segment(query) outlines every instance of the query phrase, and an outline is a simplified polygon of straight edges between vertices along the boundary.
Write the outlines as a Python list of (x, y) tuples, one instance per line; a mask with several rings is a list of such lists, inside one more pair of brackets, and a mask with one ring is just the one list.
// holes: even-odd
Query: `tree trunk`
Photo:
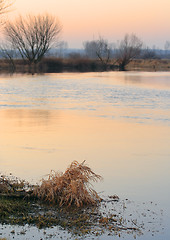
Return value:
[(123, 62), (119, 64), (119, 71), (126, 71), (125, 67), (126, 67), (127, 64), (124, 62)]

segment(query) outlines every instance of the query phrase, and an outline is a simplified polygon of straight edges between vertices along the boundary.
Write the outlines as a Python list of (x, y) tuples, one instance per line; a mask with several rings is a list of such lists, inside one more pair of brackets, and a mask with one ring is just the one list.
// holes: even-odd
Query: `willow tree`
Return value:
[(38, 16), (30, 15), (25, 16), (27, 17), (20, 16), (13, 21), (7, 22), (5, 29), (5, 33), (7, 40), (12, 47), (18, 51), (22, 58), (28, 60), (30, 65), (40, 62), (49, 49), (56, 46), (58, 41), (59, 34), (61, 31), (61, 25), (56, 17), (48, 14), (43, 15), (36, 15)]
[(134, 34), (126, 34), (125, 36), (120, 42), (117, 49), (116, 50), (116, 56), (117, 62), (119, 66), (119, 69), (123, 71), (127, 65), (128, 64), (135, 58), (139, 56), (140, 55), (143, 44), (143, 42)]

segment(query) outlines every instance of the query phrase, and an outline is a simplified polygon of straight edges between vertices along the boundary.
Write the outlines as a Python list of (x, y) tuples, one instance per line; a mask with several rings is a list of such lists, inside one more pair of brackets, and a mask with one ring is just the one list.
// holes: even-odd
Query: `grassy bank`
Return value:
[[(12, 61), (0, 59), (0, 71), (3, 72), (8, 72), (27, 73), (32, 72), (43, 73), (47, 73), (68, 72), (92, 72), (103, 71), (103, 67), (100, 61), (96, 60), (92, 60), (84, 58), (80, 58), (76, 59), (72, 58), (67, 59), (57, 58), (44, 58), (42, 61), (35, 66), (30, 66), (28, 62), (23, 60), (15, 59)], [(108, 69), (114, 69), (114, 68), (111, 63), (108, 67)]]
[(114, 196), (108, 200), (104, 200), (95, 206), (88, 206), (80, 208), (72, 207), (68, 209), (67, 207), (61, 207), (42, 203), (42, 202), (30, 200), (32, 201), (17, 199), (5, 198), (0, 197), (0, 223), (4, 225), (6, 224), (23, 226), (27, 224), (30, 226), (35, 226), (41, 229), (45, 229), (50, 228), (54, 226), (58, 226), (74, 235), (83, 236), (90, 234), (96, 236), (106, 233), (110, 235), (119, 235), (123, 232), (127, 232), (129, 234), (141, 234), (140, 227), (136, 226), (136, 221), (128, 222), (121, 212), (112, 211), (119, 199)]
[(134, 60), (128, 64), (127, 69), (128, 70), (145, 71), (170, 71), (170, 60), (168, 59), (154, 59), (148, 60), (150, 59), (145, 60), (141, 59), (136, 59), (138, 60)]
[[(105, 67), (103, 66), (99, 60), (95, 60), (84, 58), (70, 58), (66, 59), (58, 58), (44, 58), (42, 61), (35, 66), (30, 66), (27, 61), (25, 61), (21, 59), (15, 59), (12, 61), (1, 59), (0, 60), (0, 72), (6, 72), (29, 73), (36, 72), (39, 73), (46, 73), (69, 72), (91, 72), (106, 71)], [(145, 71), (169, 71), (170, 69), (170, 60), (162, 60), (164, 59), (156, 60), (158, 59), (150, 60), (136, 59), (138, 60), (134, 60), (127, 65), (126, 70)], [(113, 62), (108, 63), (107, 70), (110, 71), (118, 70), (118, 66)]]

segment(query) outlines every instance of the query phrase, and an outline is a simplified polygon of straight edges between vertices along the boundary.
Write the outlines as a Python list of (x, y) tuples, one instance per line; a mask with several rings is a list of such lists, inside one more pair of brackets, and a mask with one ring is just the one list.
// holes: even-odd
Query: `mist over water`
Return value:
[[(170, 195), (169, 185), (170, 179), (169, 173), (170, 163), (170, 73), (122, 72), (108, 72), (104, 73), (67, 73), (40, 75), (26, 75), (0, 76), (0, 164), (2, 173), (10, 173), (30, 181), (36, 182), (49, 173), (51, 169), (62, 171), (74, 160), (82, 161), (85, 159), (92, 169), (103, 176), (104, 180), (100, 183), (95, 185), (96, 190), (105, 195), (116, 194), (122, 198), (127, 198), (138, 202), (153, 202), (158, 205), (160, 210), (164, 210), (165, 229), (161, 235), (154, 235), (153, 239), (166, 239), (170, 238), (170, 232), (168, 228), (170, 213), (169, 203)], [(144, 235), (141, 239), (152, 239)], [(124, 239), (130, 239), (126, 235)]]

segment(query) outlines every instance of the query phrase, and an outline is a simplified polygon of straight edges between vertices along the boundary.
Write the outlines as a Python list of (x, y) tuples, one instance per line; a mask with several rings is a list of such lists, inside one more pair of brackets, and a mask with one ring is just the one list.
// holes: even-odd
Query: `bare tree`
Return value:
[(141, 51), (141, 55), (142, 59), (159, 59), (159, 57), (154, 49), (148, 48), (150, 47), (146, 47)]
[(83, 42), (84, 51), (86, 56), (87, 57), (91, 59), (96, 59), (97, 57), (96, 53), (96, 49), (97, 41), (95, 40), (91, 41), (87, 41)]
[(116, 50), (116, 56), (117, 62), (119, 66), (119, 69), (123, 71), (127, 65), (128, 64), (135, 58), (140, 55), (141, 50), (143, 45), (142, 41), (134, 34), (126, 34), (124, 38), (120, 42), (118, 45), (118, 47)]
[(166, 41), (164, 46), (165, 52), (165, 57), (169, 59), (170, 57), (170, 41)]
[(101, 36), (98, 41), (97, 39), (96, 52), (96, 54), (99, 59), (101, 62), (103, 66), (104, 70), (107, 70), (109, 62), (110, 62), (111, 52), (111, 47), (109, 45), (108, 41), (104, 39)]
[(3, 14), (9, 11), (10, 8), (13, 3), (13, 1), (11, 0), (0, 0), (0, 14)]
[(39, 15), (37, 16), (29, 15), (25, 17), (20, 16), (13, 22), (8, 22), (5, 27), (5, 34), (8, 41), (13, 47), (15, 49), (19, 52), (22, 58), (28, 60), (30, 64), (34, 64), (39, 63), (49, 49), (56, 45), (58, 41), (58, 37), (61, 30), (61, 26), (58, 20), (53, 16), (46, 14), (44, 15)]
[(97, 57), (101, 62), (104, 70), (107, 70), (109, 62), (110, 62), (111, 52), (111, 44), (108, 43), (108, 41), (101, 37), (100, 36), (98, 40), (88, 41), (83, 43), (85, 51), (85, 53), (86, 55), (91, 58), (95, 58)]
[(66, 54), (68, 47), (68, 43), (66, 41), (63, 41), (59, 42), (57, 51), (55, 53), (56, 56), (60, 58), (64, 58), (66, 55)]
[(170, 41), (166, 41), (164, 47), (165, 51), (166, 51), (170, 50)]
[(10, 66), (10, 68), (13, 72), (15, 69), (15, 63), (14, 59), (17, 57), (17, 53), (16, 52), (12, 47), (12, 46), (5, 43), (2, 43), (0, 47), (0, 56), (8, 61)]

